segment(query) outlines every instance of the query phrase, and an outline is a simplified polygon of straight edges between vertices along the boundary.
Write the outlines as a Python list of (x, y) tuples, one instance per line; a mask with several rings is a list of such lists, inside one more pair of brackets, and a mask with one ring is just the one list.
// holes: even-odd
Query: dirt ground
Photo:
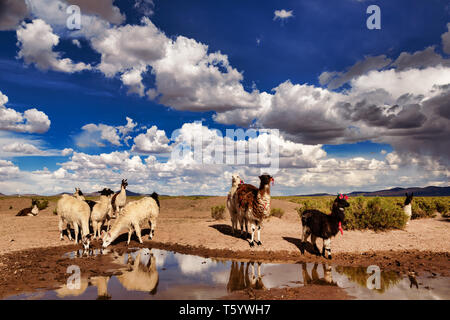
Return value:
[[(228, 258), (257, 261), (297, 262), (302, 261), (326, 261), (321, 257), (317, 257), (308, 252), (302, 255), (299, 250), (301, 227), (300, 219), (295, 209), (298, 204), (276, 199), (272, 199), (272, 208), (281, 208), (286, 212), (281, 219), (273, 217), (265, 221), (261, 235), (263, 246), (250, 248), (248, 241), (232, 235), (229, 218), (222, 220), (212, 220), (210, 210), (212, 206), (225, 204), (225, 197), (212, 197), (203, 199), (175, 198), (161, 200), (161, 211), (157, 223), (154, 240), (149, 241), (146, 236), (144, 245), (207, 257)], [(402, 272), (412, 271), (419, 272), (425, 271), (448, 275), (450, 267), (450, 220), (439, 217), (431, 219), (413, 220), (405, 230), (397, 230), (385, 232), (361, 231), (345, 231), (343, 236), (339, 234), (332, 241), (333, 263), (343, 265), (368, 266), (374, 263), (382, 268)], [(33, 260), (43, 258), (38, 256), (33, 256), (32, 248), (49, 248), (49, 252), (66, 252), (78, 248), (67, 239), (59, 241), (58, 217), (52, 214), (57, 202), (50, 202), (49, 207), (41, 211), (37, 217), (14, 217), (17, 212), (31, 203), (30, 198), (7, 197), (0, 200), (0, 271), (12, 272), (32, 266)], [(126, 234), (115, 242), (113, 246), (126, 248)], [(274, 292), (274, 297), (295, 297), (295, 292)], [(10, 268), (14, 260), (23, 265)], [(137, 238), (133, 237), (132, 246), (138, 246)], [(254, 298), (268, 298), (259, 292)], [(24, 252), (28, 255), (25, 266), (23, 260)], [(93, 242), (94, 247), (100, 246), (100, 242)], [(60, 247), (60, 250), (50, 249), (50, 247)], [(319, 239), (318, 244), (320, 249), (322, 244)], [(245, 297), (252, 298), (248, 293)]]

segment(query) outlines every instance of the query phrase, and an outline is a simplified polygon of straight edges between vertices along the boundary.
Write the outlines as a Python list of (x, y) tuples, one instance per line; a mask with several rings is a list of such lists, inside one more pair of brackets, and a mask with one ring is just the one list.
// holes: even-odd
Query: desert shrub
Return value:
[(399, 229), (403, 229), (406, 223), (407, 218), (403, 210), (393, 199), (376, 197), (372, 198), (358, 197), (349, 199), (350, 207), (345, 210), (345, 221), (343, 225), (345, 229), (369, 229), (376, 230)]
[(225, 215), (225, 205), (219, 205), (221, 206), (217, 206), (211, 207), (211, 215), (213, 219), (218, 220), (224, 219)]
[(414, 198), (412, 202), (412, 215), (411, 219), (415, 219), (426, 218), (435, 217), (436, 215), (436, 208), (434, 200), (431, 198), (427, 198), (421, 197), (423, 198)]
[(446, 198), (435, 198), (434, 201), (436, 211), (440, 213), (443, 217), (449, 217), (450, 215), (450, 198)]
[(279, 208), (272, 208), (270, 214), (270, 216), (273, 216), (278, 218), (282, 218), (282, 217), (284, 214), (285, 213), (283, 209)]
[[(361, 196), (347, 199), (350, 205), (345, 211), (345, 220), (343, 224), (343, 228), (349, 230), (371, 229), (374, 230), (401, 229), (405, 226), (407, 218), (403, 211), (402, 206), (397, 203), (399, 199), (387, 198), (368, 198)], [(309, 199), (298, 201), (302, 206), (296, 209), (300, 217), (305, 209), (316, 209), (328, 214), (330, 213), (334, 198), (318, 198), (317, 200)]]
[(39, 210), (43, 210), (48, 207), (48, 200), (46, 200), (40, 199), (42, 200), (37, 200), (37, 206)]

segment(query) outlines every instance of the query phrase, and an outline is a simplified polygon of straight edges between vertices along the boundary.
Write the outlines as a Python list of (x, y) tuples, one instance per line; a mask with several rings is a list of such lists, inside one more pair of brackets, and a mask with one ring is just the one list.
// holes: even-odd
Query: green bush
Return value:
[[(360, 196), (361, 197), (349, 198), (348, 201), (351, 206), (345, 209), (345, 220), (342, 227), (347, 230), (352, 230), (369, 229), (376, 230), (401, 229), (405, 226), (407, 219), (402, 207), (395, 201), (391, 198), (382, 198), (378, 197), (374, 198), (367, 198)], [(327, 214), (331, 213), (332, 204), (334, 199), (325, 198), (321, 200), (319, 198), (316, 200), (305, 200), (299, 201), (303, 206), (296, 209), (300, 217), (305, 209), (314, 209), (319, 210)]]
[(436, 211), (440, 213), (443, 217), (450, 217), (450, 198), (446, 197), (447, 198), (435, 198), (434, 200)]
[(412, 202), (412, 215), (411, 219), (430, 218), (435, 217), (436, 215), (436, 206), (434, 201), (433, 198), (428, 198), (423, 197), (419, 198), (414, 198)]
[(48, 200), (46, 200), (40, 199), (42, 200), (37, 200), (37, 206), (39, 210), (43, 210), (48, 207)]
[(225, 218), (225, 205), (219, 205), (221, 206), (217, 206), (211, 207), (211, 214), (212, 218), (216, 220), (220, 220)]
[(270, 216), (273, 216), (278, 218), (282, 218), (282, 217), (284, 214), (285, 213), (283, 209), (279, 208), (272, 208), (270, 214)]

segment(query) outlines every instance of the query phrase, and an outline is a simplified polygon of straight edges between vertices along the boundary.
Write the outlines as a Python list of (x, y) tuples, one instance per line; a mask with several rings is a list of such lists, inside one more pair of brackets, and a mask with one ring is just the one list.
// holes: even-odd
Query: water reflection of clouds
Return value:
[(177, 260), (181, 273), (188, 275), (193, 275), (205, 272), (206, 271), (211, 268), (214, 268), (217, 264), (217, 262), (197, 256), (184, 255), (180, 254), (175, 254), (175, 259)]

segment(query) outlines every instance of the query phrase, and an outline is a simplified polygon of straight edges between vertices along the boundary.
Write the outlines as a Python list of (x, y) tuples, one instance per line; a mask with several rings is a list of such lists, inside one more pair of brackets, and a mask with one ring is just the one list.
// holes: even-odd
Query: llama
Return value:
[(31, 207), (20, 210), (16, 215), (17, 216), (37, 216), (39, 212), (38, 203), (39, 202), (35, 199), (32, 199), (32, 202)]
[[(85, 244), (85, 237), (89, 237), (89, 227), (90, 209), (88, 204), (84, 201), (77, 199), (72, 196), (65, 194), (58, 200), (56, 210), (59, 217), (60, 218), (59, 223), (60, 239), (63, 240), (63, 231), (65, 226), (67, 230), (68, 223), (73, 226), (75, 233), (75, 243), (78, 243), (78, 236), (79, 230), (78, 228), (80, 225), (82, 234), (82, 240)], [(71, 235), (69, 230), (68, 235), (70, 242), (72, 239)]]
[(341, 225), (345, 218), (344, 212), (344, 208), (349, 207), (348, 196), (346, 195), (339, 194), (333, 203), (331, 215), (328, 215), (320, 211), (313, 209), (304, 210), (301, 217), (302, 225), (302, 242), (301, 251), (304, 255), (304, 247), (309, 236), (311, 235), (311, 241), (318, 256), (321, 253), (316, 244), (316, 238), (319, 237), (323, 239), (322, 255), (325, 257), (325, 250), (327, 253), (326, 257), (330, 259), (332, 258), (331, 253), (331, 237), (335, 236), (340, 230), (343, 235), (343, 231)]
[(409, 196), (408, 193), (405, 193), (406, 197), (404, 204), (404, 212), (408, 218), (406, 224), (407, 225), (409, 225), (409, 222), (411, 218), (412, 214), (412, 206), (413, 194), (412, 192)]
[(111, 201), (114, 218), (118, 215), (122, 214), (122, 211), (126, 204), (126, 188), (128, 185), (127, 179), (123, 179), (121, 183), (121, 190), (113, 196)]
[(115, 193), (109, 188), (104, 188), (103, 190), (99, 191), (100, 195), (100, 199), (96, 203), (92, 209), (91, 216), (92, 225), (94, 232), (94, 239), (97, 239), (97, 233), (100, 238), (101, 228), (106, 220), (109, 220), (109, 216), (108, 214), (111, 209), (111, 195)]
[(233, 196), (237, 189), (239, 185), (239, 184), (244, 183), (243, 182), (237, 174), (233, 174), (232, 177), (232, 184), (231, 189), (228, 194), (227, 201), (227, 208), (230, 215), (232, 226), (232, 230), (233, 236), (237, 228), (238, 216), (236, 208), (233, 201), (232, 200)]
[(260, 233), (263, 219), (270, 215), (270, 205), (271, 201), (270, 192), (270, 182), (274, 182), (273, 177), (267, 174), (259, 176), (260, 182), (259, 189), (249, 184), (240, 184), (233, 197), (233, 201), (238, 213), (238, 219), (241, 225), (241, 233), (242, 235), (244, 224), (248, 235), (248, 223), (251, 223), (251, 236), (250, 247), (254, 247), (254, 237), (256, 231), (257, 233), (257, 238), (256, 245), (262, 245), (260, 237)]
[(124, 212), (117, 219), (117, 220), (109, 232), (104, 233), (103, 240), (103, 248), (107, 247), (119, 236), (122, 229), (127, 228), (128, 230), (128, 239), (127, 244), (130, 243), (131, 236), (134, 227), (140, 243), (144, 243), (141, 236), (141, 229), (140, 224), (144, 222), (148, 222), (150, 226), (149, 240), (153, 238), (156, 225), (156, 220), (159, 214), (160, 208), (158, 194), (154, 192), (151, 196), (148, 196), (136, 201), (131, 202), (126, 205), (123, 210)]

